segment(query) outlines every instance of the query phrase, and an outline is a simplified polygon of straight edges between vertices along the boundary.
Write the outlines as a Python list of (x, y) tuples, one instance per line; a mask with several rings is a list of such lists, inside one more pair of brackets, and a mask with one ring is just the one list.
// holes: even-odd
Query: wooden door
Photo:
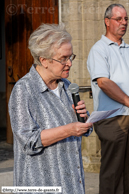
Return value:
[(16, 82), (17, 81), (28, 72), (33, 62), (33, 59), (28, 48), (28, 39), (32, 31), (36, 29), (41, 23), (58, 23), (58, 0), (6, 0), (5, 3), (5, 33), (6, 41), (5, 39), (6, 49), (6, 76), (7, 106), (7, 140), (8, 144), (13, 142), (13, 138), (8, 111), (8, 103), (11, 92), (13, 87)]

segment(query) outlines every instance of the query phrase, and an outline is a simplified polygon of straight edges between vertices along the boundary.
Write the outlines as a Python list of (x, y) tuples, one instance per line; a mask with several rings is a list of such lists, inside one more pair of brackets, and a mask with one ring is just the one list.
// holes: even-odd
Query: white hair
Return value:
[(31, 35), (29, 39), (29, 43), (28, 48), (30, 49), (31, 55), (32, 55), (34, 59), (34, 63), (38, 65), (41, 65), (39, 58), (40, 56), (44, 58), (52, 58), (55, 54), (54, 48), (61, 48), (59, 47), (63, 44), (61, 43), (71, 42), (72, 38), (70, 34), (65, 30), (65, 28), (64, 24), (59, 25), (55, 24), (41, 24)]

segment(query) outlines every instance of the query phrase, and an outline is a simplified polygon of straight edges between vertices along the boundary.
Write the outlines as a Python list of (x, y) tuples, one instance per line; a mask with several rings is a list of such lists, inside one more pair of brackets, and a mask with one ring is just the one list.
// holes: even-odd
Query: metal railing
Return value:
[(89, 98), (92, 99), (93, 98), (92, 93), (92, 91), (91, 86), (79, 86), (79, 92), (85, 93), (83, 92), (89, 92)]

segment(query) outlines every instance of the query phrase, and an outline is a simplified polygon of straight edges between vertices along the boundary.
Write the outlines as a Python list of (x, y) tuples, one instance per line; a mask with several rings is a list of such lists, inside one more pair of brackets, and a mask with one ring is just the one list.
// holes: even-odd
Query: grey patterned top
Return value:
[[(84, 175), (81, 152), (81, 137), (74, 137), (72, 136), (44, 148), (41, 142), (40, 135), (42, 130), (56, 127), (68, 124), (69, 123), (78, 121), (71, 105), (73, 103), (72, 99), (71, 94), (68, 89), (70, 82), (66, 79), (61, 80), (58, 85), (60, 94), (60, 98), (55, 95), (45, 84), (33, 65), (30, 70), (31, 71), (18, 81), (14, 87), (10, 97), (9, 106), (9, 111), (11, 122), (12, 129), (14, 137), (14, 186), (61, 186), (63, 194), (85, 194), (84, 185)], [(84, 135), (88, 136), (91, 132), (88, 133)]]

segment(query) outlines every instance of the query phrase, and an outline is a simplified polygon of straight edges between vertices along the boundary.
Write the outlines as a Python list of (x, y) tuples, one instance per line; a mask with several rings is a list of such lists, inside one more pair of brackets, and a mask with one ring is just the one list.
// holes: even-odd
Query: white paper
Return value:
[(86, 123), (90, 123), (88, 122), (93, 123), (94, 123), (100, 120), (105, 119), (118, 110), (120, 110), (118, 109), (120, 108), (108, 111), (93, 111), (90, 116), (87, 120)]

